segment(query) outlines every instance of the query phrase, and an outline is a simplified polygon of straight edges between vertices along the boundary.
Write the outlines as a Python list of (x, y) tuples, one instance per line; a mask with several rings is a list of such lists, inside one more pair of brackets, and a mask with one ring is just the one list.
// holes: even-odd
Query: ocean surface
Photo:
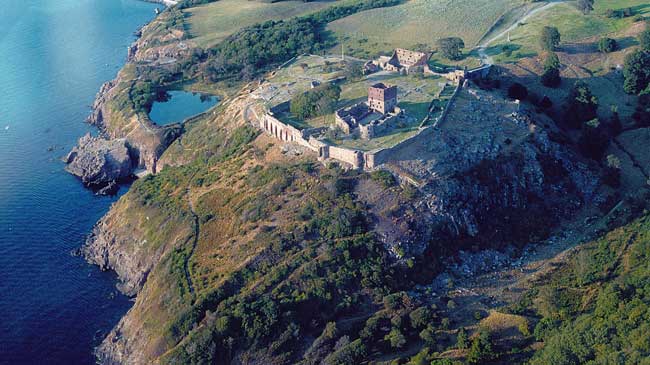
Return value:
[(217, 97), (204, 94), (176, 90), (167, 92), (168, 100), (164, 102), (155, 102), (149, 114), (151, 120), (159, 125), (165, 125), (177, 122), (181, 122), (187, 118), (205, 111), (215, 105), (218, 101)]
[(78, 180), (64, 171), (60, 160), (83, 134), (96, 131), (84, 122), (95, 95), (102, 83), (113, 78), (125, 60), (128, 45), (134, 41), (133, 31), (153, 18), (156, 5), (133, 0), (0, 0), (0, 164), (0, 364), (94, 364), (93, 349), (131, 306), (129, 299), (118, 294), (115, 289), (116, 277), (71, 255), (71, 251), (81, 246), (94, 224), (118, 197), (97, 197), (83, 187)]

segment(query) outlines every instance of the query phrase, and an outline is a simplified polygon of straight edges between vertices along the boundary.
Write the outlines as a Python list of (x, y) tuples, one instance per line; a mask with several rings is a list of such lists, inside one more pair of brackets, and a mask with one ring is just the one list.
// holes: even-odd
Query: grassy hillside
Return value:
[(469, 48), (473, 47), (479, 40), (497, 21), (500, 17), (523, 3), (519, 0), (411, 0), (401, 5), (388, 9), (370, 10), (341, 19), (329, 25), (327, 29), (333, 32), (335, 37), (360, 54), (366, 53), (373, 55), (378, 52), (386, 52), (398, 47), (408, 48), (418, 44), (423, 44), (430, 49), (434, 47), (437, 40), (442, 37), (457, 36), (462, 37)]
[(333, 1), (317, 1), (311, 2), (293, 1), (271, 2), (240, 0), (222, 0), (186, 10), (188, 28), (191, 36), (201, 47), (208, 48), (223, 40), (241, 28), (269, 20), (278, 20), (311, 13), (341, 2)]
[[(516, 49), (516, 53), (523, 55), (534, 54), (540, 51), (539, 36), (542, 28), (549, 25), (557, 27), (562, 36), (562, 42), (567, 43), (576, 42), (587, 38), (607, 36), (614, 37), (620, 32), (629, 28), (634, 21), (636, 16), (650, 16), (650, 6), (647, 1), (639, 0), (603, 0), (595, 2), (594, 11), (587, 15), (582, 14), (575, 6), (573, 2), (560, 3), (546, 10), (540, 12), (524, 23), (520, 23), (510, 34), (510, 48)], [(611, 18), (606, 15), (608, 10), (621, 10), (628, 7), (632, 9), (635, 16), (623, 18)], [(505, 36), (490, 46), (499, 47), (492, 50), (497, 54), (501, 47), (507, 43)], [(635, 40), (631, 38), (617, 39), (621, 45), (628, 46), (636, 44)], [(509, 59), (501, 58), (497, 57), (496, 61)]]

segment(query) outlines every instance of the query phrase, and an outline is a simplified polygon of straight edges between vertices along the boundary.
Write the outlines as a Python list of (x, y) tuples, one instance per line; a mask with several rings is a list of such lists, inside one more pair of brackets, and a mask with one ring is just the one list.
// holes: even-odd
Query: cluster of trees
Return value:
[(437, 40), (437, 45), (439, 52), (441, 52), (442, 56), (450, 60), (456, 61), (462, 59), (463, 55), (462, 51), (465, 47), (464, 41), (458, 37), (449, 37)]
[(341, 88), (337, 85), (328, 82), (328, 84), (320, 85), (308, 91), (294, 97), (290, 102), (290, 112), (296, 117), (300, 119), (306, 119), (332, 113), (335, 109), (340, 96)]
[(203, 74), (213, 81), (234, 77), (246, 80), (252, 78), (256, 73), (267, 70), (269, 66), (276, 65), (286, 61), (297, 55), (304, 53), (315, 53), (332, 46), (334, 41), (326, 37), (323, 30), (327, 23), (352, 14), (369, 9), (390, 6), (399, 4), (401, 0), (359, 0), (352, 3), (332, 7), (306, 16), (294, 18), (288, 20), (270, 21), (244, 28), (229, 37), (206, 53)]
[[(650, 271), (646, 261), (650, 258), (650, 241), (644, 239), (650, 231), (650, 217), (646, 215), (628, 226), (614, 231), (603, 238), (588, 245), (568, 263), (567, 268), (537, 293), (536, 308), (544, 317), (538, 322), (534, 332), (537, 339), (544, 342), (544, 347), (536, 353), (531, 361), (530, 365), (591, 363), (598, 364), (649, 364), (650, 348)], [(625, 256), (625, 261), (616, 260), (622, 251)], [(586, 307), (580, 303), (590, 303)]]

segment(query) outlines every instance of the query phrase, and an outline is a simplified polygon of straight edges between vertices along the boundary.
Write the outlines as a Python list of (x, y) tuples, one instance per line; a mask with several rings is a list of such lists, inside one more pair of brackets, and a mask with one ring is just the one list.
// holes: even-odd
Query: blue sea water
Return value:
[(118, 197), (97, 197), (83, 187), (77, 179), (64, 172), (61, 159), (80, 136), (94, 129), (83, 122), (96, 93), (103, 82), (113, 78), (124, 62), (128, 45), (134, 40), (133, 31), (154, 17), (155, 5), (135, 0), (0, 0), (0, 364), (87, 364), (95, 362), (91, 351), (132, 305), (129, 299), (116, 293), (114, 274), (102, 272), (69, 253), (82, 245), (93, 225)]
[(165, 125), (177, 122), (181, 122), (185, 119), (192, 116), (203, 112), (216, 104), (218, 100), (216, 97), (204, 94), (176, 90), (167, 92), (169, 99), (164, 102), (155, 102), (152, 106), (151, 112), (149, 114), (151, 120), (159, 125)]

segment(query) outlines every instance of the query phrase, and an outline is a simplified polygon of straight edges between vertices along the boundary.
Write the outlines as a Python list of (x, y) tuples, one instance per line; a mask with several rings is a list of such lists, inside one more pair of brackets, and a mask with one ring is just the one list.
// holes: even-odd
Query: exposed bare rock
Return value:
[(132, 171), (132, 163), (129, 151), (128, 145), (125, 139), (117, 139), (109, 140), (99, 137), (92, 137), (89, 133), (79, 139), (79, 144), (66, 156), (65, 161), (67, 163), (66, 170), (71, 173), (81, 178), (82, 182), (88, 186), (99, 187), (118, 181), (125, 179), (131, 175)]

